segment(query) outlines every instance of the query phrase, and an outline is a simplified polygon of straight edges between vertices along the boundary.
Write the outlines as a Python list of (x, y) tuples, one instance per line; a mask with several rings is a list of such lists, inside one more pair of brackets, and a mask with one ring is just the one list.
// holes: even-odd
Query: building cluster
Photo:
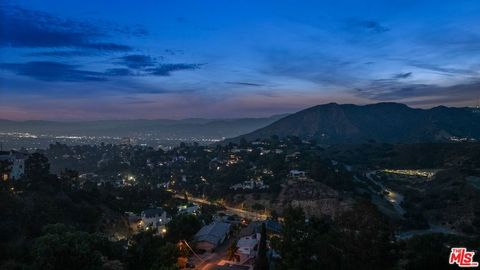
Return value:
[(20, 179), (24, 175), (25, 171), (25, 162), (27, 155), (19, 152), (13, 151), (0, 151), (0, 161), (7, 163), (7, 170), (3, 172), (0, 172), (3, 175), (0, 175), (2, 181), (6, 181), (10, 180), (14, 181)]
[(430, 178), (434, 176), (436, 172), (432, 171), (423, 170), (397, 169), (386, 169), (382, 171), (385, 173), (397, 174), (411, 176), (417, 176)]
[(252, 180), (248, 180), (241, 183), (235, 184), (231, 186), (230, 187), (231, 190), (236, 190), (234, 191), (241, 190), (252, 190), (256, 189), (261, 190), (268, 189), (269, 187), (269, 185), (264, 184), (263, 180), (258, 180), (250, 179)]
[[(263, 223), (266, 229), (267, 235), (273, 235), (280, 236), (283, 228), (281, 224), (273, 220), (257, 221), (252, 222), (242, 229), (235, 239), (229, 239), (231, 234), (232, 226), (236, 223), (216, 220), (200, 229), (195, 236), (193, 242), (196, 250), (203, 250), (208, 253), (204, 256), (209, 256), (210, 253), (215, 253), (222, 245), (224, 249), (228, 239), (235, 247), (235, 253), (229, 258), (219, 260), (212, 269), (242, 269), (249, 270), (253, 269), (258, 254), (261, 237), (261, 228)], [(277, 252), (270, 248), (268, 251), (268, 257), (278, 256)]]

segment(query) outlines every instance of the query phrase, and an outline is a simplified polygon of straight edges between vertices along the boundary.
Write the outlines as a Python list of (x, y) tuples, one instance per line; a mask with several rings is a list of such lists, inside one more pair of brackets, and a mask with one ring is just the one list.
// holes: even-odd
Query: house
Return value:
[(297, 170), (290, 170), (289, 174), (291, 178), (296, 179), (302, 179), (306, 177), (306, 175), (305, 171)]
[(241, 218), (237, 215), (229, 215), (222, 212), (218, 212), (218, 215), (214, 215), (213, 218), (214, 221), (218, 222), (222, 222), (231, 224), (233, 225), (242, 223), (241, 222)]
[(208, 251), (213, 251), (215, 248), (226, 240), (230, 231), (230, 224), (222, 222), (213, 222), (201, 228), (194, 237), (194, 241), (197, 249), (200, 249)]
[(260, 238), (260, 233), (256, 233), (249, 236), (242, 237), (238, 240), (237, 245), (238, 250), (237, 251), (237, 255), (238, 253), (240, 260), (238, 261), (242, 264), (243, 264), (249, 260), (254, 259), (257, 255), (258, 249), (258, 245)]
[(181, 214), (185, 214), (196, 215), (198, 214), (200, 210), (200, 206), (196, 204), (188, 204), (190, 205), (184, 204), (186, 205), (182, 205), (178, 206), (178, 213)]
[(153, 208), (147, 209), (141, 212), (141, 219), (142, 219), (141, 223), (143, 228), (147, 230), (156, 230), (159, 232), (163, 232), (165, 229), (165, 225), (172, 220), (168, 217), (166, 212), (161, 208), (157, 207), (158, 208)]
[(266, 229), (268, 233), (272, 234), (276, 234), (279, 235), (283, 232), (283, 228), (282, 224), (276, 221), (271, 219), (267, 219), (265, 222)]
[(286, 155), (285, 157), (285, 161), (288, 161), (298, 159), (298, 157), (302, 154), (299, 152), (294, 152), (294, 153)]
[(26, 155), (22, 153), (13, 151), (4, 151), (0, 152), (0, 161), (6, 161), (10, 163), (10, 170), (8, 174), (5, 174), (0, 177), (5, 181), (9, 179), (13, 180), (17, 180), (21, 178), (24, 174), (25, 172), (25, 163)]
[(230, 185), (230, 189), (235, 190), (240, 190), (238, 189), (246, 190), (261, 189), (268, 189), (269, 187), (269, 185), (265, 185), (262, 180), (248, 180), (241, 183), (235, 184), (231, 186)]
[(264, 223), (266, 228), (267, 234), (279, 235), (283, 232), (283, 228), (282, 224), (276, 221), (271, 219), (268, 219), (264, 221), (254, 221), (248, 224), (248, 226), (241, 230), (239, 234), (239, 237), (245, 237), (260, 233), (261, 229), (262, 223)]

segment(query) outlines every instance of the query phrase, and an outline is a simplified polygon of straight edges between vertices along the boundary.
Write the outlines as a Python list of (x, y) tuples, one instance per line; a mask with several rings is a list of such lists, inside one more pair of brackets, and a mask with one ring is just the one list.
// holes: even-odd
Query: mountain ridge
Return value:
[(411, 108), (404, 104), (400, 103), (385, 102), (365, 105), (343, 104), (331, 103), (314, 106), (289, 115), (253, 132), (227, 140), (235, 142), (243, 138), (250, 140), (266, 138), (275, 135), (280, 137), (297, 136), (303, 139), (315, 139), (324, 143), (358, 143), (373, 140), (381, 142), (396, 143), (423, 142), (447, 141), (455, 138), (480, 139), (480, 113), (476, 113), (470, 108), (466, 107), (462, 108), (439, 106), (428, 109)]

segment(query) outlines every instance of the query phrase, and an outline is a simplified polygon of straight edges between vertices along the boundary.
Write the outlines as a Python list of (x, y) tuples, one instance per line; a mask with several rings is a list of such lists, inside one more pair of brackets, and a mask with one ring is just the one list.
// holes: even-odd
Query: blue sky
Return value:
[(65, 120), (205, 117), (214, 118), (260, 116), (296, 111), (310, 106), (328, 102), (349, 103), (402, 102), (415, 107), (452, 106), (473, 106), (480, 93), (480, 1), (468, 1), (215, 1), (114, 1), (10, 1), (0, 3), (0, 118)]

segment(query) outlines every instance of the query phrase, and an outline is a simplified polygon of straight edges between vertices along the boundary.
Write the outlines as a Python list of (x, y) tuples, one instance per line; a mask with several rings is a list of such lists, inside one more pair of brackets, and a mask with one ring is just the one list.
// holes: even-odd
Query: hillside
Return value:
[(430, 109), (415, 109), (399, 103), (381, 103), (361, 106), (349, 104), (340, 105), (335, 103), (315, 106), (285, 117), (265, 127), (255, 131), (226, 141), (239, 141), (242, 137), (248, 140), (266, 138), (276, 135), (280, 137), (297, 136), (303, 139), (314, 139), (323, 143), (360, 143), (369, 140), (374, 140), (380, 142), (398, 143), (405, 142), (436, 142), (466, 139), (480, 139), (480, 114), (469, 108), (452, 108), (441, 106)]

